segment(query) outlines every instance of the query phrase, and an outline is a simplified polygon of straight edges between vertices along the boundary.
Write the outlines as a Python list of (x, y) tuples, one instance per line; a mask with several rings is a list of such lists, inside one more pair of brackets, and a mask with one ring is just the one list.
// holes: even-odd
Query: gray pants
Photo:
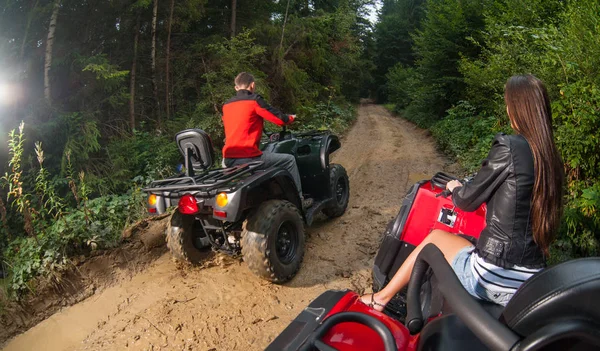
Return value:
[(222, 164), (226, 167), (231, 167), (255, 161), (260, 161), (264, 162), (261, 168), (265, 169), (273, 166), (285, 168), (290, 173), (299, 192), (302, 198), (301, 182), (298, 168), (294, 156), (289, 154), (273, 153), (263, 153), (261, 156), (252, 158), (224, 159)]

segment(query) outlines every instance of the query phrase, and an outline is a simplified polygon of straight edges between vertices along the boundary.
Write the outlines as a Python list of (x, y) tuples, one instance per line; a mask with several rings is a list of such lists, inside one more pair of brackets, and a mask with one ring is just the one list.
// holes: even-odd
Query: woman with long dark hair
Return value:
[(446, 186), (452, 193), (452, 200), (457, 207), (466, 211), (475, 211), (483, 202), (487, 203), (486, 225), (476, 245), (461, 237), (439, 230), (432, 231), (427, 237), (408, 257), (385, 288), (377, 293), (362, 296), (361, 301), (381, 311), (397, 292), (407, 285), (417, 256), (425, 245), (433, 243), (442, 251), (466, 290), (476, 298), (506, 305), (522, 283), (545, 266), (545, 260), (549, 253), (549, 247), (559, 226), (562, 210), (563, 165), (558, 151), (554, 143), (551, 122), (551, 108), (546, 89), (541, 81), (532, 75), (511, 76), (505, 86), (505, 102), (510, 123), (515, 135), (499, 134), (494, 138), (491, 149), (474, 179), (464, 185), (457, 181), (451, 181)]

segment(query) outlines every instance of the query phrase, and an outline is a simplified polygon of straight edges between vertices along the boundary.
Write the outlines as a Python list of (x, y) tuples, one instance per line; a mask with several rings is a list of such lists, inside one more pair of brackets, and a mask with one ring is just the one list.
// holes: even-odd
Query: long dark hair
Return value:
[(547, 256), (549, 252), (549, 247), (559, 226), (562, 213), (562, 190), (564, 178), (563, 164), (553, 138), (551, 107), (546, 88), (542, 82), (532, 75), (518, 75), (508, 79), (505, 89), (505, 100), (512, 127), (528, 141), (533, 155), (535, 176), (531, 207), (532, 228), (534, 240)]

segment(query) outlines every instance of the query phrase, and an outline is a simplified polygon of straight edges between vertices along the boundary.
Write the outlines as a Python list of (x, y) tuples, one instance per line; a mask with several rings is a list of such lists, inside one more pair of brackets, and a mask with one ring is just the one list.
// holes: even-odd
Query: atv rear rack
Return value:
[(197, 176), (185, 176), (179, 175), (162, 180), (153, 181), (148, 188), (142, 190), (148, 192), (178, 191), (189, 190), (209, 190), (224, 184), (235, 178), (248, 173), (256, 169), (264, 163), (261, 160), (252, 162), (232, 167), (207, 171)]

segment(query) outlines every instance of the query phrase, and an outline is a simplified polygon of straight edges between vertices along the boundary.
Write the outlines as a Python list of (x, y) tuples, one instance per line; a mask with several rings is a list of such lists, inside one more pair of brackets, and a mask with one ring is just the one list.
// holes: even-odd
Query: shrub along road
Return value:
[(64, 309), (9, 342), (4, 350), (160, 350), (260, 350), (267, 346), (310, 301), (327, 289), (351, 289), (361, 292), (370, 290), (370, 269), (381, 235), (390, 219), (398, 212), (402, 198), (412, 183), (429, 177), (447, 165), (435, 150), (433, 141), (424, 131), (401, 119), (392, 117), (382, 106), (364, 104), (360, 107), (356, 123), (343, 139), (341, 148), (332, 160), (345, 166), (350, 177), (351, 195), (349, 208), (344, 216), (330, 221), (323, 218), (308, 230), (307, 250), (301, 270), (292, 281), (282, 286), (272, 285), (254, 276), (240, 260), (217, 255), (211, 258), (201, 267), (181, 267), (172, 261), (168, 253), (161, 256), (140, 273), (103, 289), (80, 303)]

